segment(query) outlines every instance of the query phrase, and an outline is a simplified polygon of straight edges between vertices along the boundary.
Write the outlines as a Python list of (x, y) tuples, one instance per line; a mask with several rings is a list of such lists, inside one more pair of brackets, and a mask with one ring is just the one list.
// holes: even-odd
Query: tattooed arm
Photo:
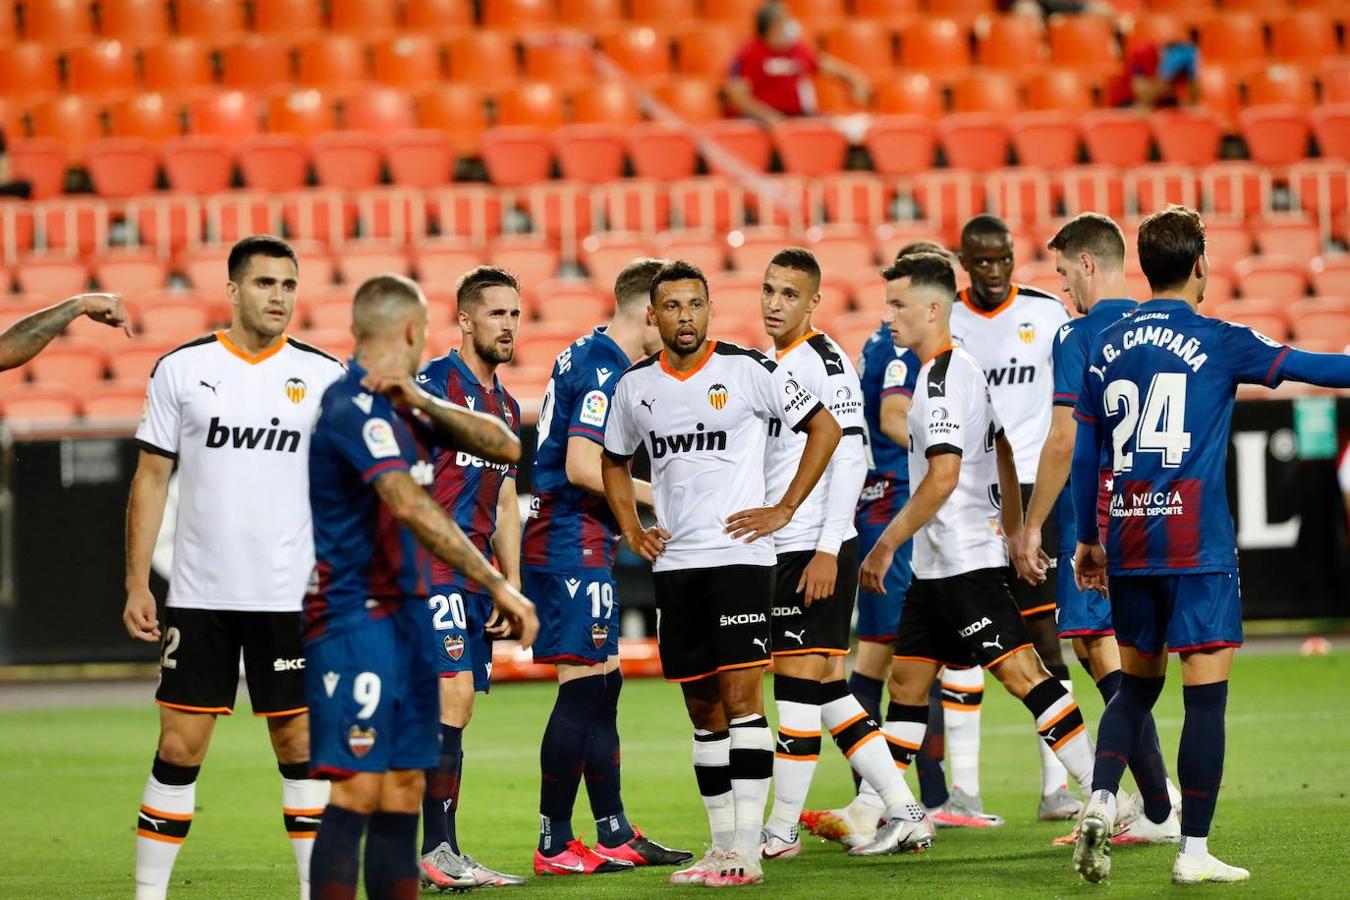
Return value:
[(13, 324), (0, 335), (0, 370), (15, 368), (29, 361), (39, 353), (75, 319), (84, 314), (105, 324), (127, 328), (128, 318), (118, 294), (90, 293), (73, 296), (60, 303), (35, 312)]
[(372, 373), (363, 380), (363, 386), (372, 391), (386, 394), (396, 405), (417, 410), (424, 414), (436, 430), (440, 439), (456, 449), (462, 449), (489, 461), (501, 463), (518, 463), (521, 457), (521, 448), (519, 440), (504, 422), (493, 416), (468, 410), (463, 407), (434, 397), (416, 385), (409, 373)]

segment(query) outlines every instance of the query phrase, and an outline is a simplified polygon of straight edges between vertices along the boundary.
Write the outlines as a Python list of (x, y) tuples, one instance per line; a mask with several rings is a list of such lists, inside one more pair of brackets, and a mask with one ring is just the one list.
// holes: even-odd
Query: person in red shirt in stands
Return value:
[(856, 68), (836, 58), (817, 51), (801, 37), (801, 27), (785, 6), (772, 0), (759, 9), (756, 15), (756, 37), (743, 47), (731, 64), (726, 91), (730, 115), (748, 117), (768, 123), (788, 117), (811, 116), (818, 113), (812, 76), (818, 71), (848, 81), (855, 102), (866, 104), (871, 89), (864, 75)]
[(1123, 63), (1123, 70), (1108, 83), (1107, 92), (1109, 104), (1116, 107), (1133, 107), (1147, 111), (1157, 108), (1192, 105), (1195, 101), (1198, 74), (1199, 56), (1196, 46), (1183, 40), (1163, 43), (1145, 43), (1128, 52)]

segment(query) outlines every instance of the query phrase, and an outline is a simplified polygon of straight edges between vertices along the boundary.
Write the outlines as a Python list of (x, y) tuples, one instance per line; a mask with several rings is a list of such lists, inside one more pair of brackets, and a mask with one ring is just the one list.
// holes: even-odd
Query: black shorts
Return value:
[(229, 714), (233, 711), (239, 678), (239, 662), (242, 651), (249, 695), (255, 716), (283, 716), (307, 712), (300, 612), (251, 612), (169, 607), (165, 611), (159, 686), (155, 698), (160, 705), (192, 712)]
[(773, 655), (823, 654), (833, 656), (847, 654), (850, 644), (850, 629), (858, 585), (858, 542), (856, 538), (844, 542), (837, 556), (838, 568), (833, 596), (806, 606), (803, 595), (796, 590), (803, 572), (815, 555), (815, 550), (793, 551), (779, 555), (776, 568), (772, 618)]
[(678, 570), (654, 573), (658, 644), (664, 677), (671, 682), (693, 681), (726, 670), (767, 665), (770, 661), (771, 635), (769, 622), (775, 573), (772, 566), (733, 565), (720, 567)]
[[(1056, 606), (1057, 579), (1053, 575), (1038, 585), (1032, 585), (1019, 577), (1010, 565), (1007, 570), (1007, 579), (1021, 616), (1028, 617), (1054, 613)], [(1053, 512), (1047, 519), (1042, 530), (1043, 538), (1042, 545), (1053, 561), (1057, 559), (1059, 536), (1057, 516)], [(1033, 484), (1021, 484), (1022, 511), (1027, 509), (1034, 486)]]
[(895, 658), (920, 659), (955, 668), (978, 664), (988, 668), (1018, 649), (1031, 645), (1030, 635), (1009, 592), (1005, 568), (981, 569), (941, 579), (914, 579), (905, 598), (894, 651)]

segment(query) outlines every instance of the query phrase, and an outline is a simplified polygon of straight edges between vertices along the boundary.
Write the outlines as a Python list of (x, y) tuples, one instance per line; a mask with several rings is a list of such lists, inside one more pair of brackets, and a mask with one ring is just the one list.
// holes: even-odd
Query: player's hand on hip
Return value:
[(123, 328), (128, 337), (132, 336), (130, 319), (125, 309), (121, 294), (94, 292), (76, 295), (72, 298), (78, 302), (80, 313), (96, 321), (110, 326)]
[(792, 511), (778, 505), (744, 510), (732, 514), (727, 520), (725, 531), (735, 540), (744, 538), (747, 543), (753, 542), (761, 537), (778, 531), (791, 521)]
[(491, 591), (494, 603), (494, 611), (493, 618), (503, 618), (510, 627), (506, 630), (494, 630), (493, 634), (504, 635), (513, 633), (524, 649), (530, 647), (538, 633), (539, 625), (534, 604), (526, 598), (506, 581), (502, 579)]
[(424, 392), (416, 385), (411, 374), (406, 371), (370, 371), (362, 380), (362, 387), (372, 392), (386, 395), (397, 408), (418, 408)]
[(1074, 563), (1076, 585), (1081, 590), (1097, 590), (1104, 594), (1107, 592), (1107, 557), (1105, 549), (1100, 543), (1090, 544), (1078, 542)]
[(796, 589), (796, 593), (804, 593), (804, 602), (808, 607), (817, 600), (825, 600), (834, 594), (838, 570), (837, 556), (817, 551), (804, 569)]
[(157, 615), (156, 601), (149, 588), (135, 588), (128, 592), (122, 619), (128, 633), (133, 639), (149, 642), (158, 642), (161, 637)]
[(666, 543), (670, 540), (671, 536), (669, 532), (659, 526), (625, 534), (625, 539), (636, 553), (650, 563), (655, 561), (664, 551)]
[(860, 584), (862, 588), (870, 593), (879, 594), (885, 594), (884, 580), (892, 565), (895, 551), (885, 548), (879, 544), (868, 553), (860, 569)]

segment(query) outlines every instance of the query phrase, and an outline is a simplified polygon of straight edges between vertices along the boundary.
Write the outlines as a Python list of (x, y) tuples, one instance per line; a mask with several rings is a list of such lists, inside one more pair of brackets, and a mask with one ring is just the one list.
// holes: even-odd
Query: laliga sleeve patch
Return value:
[(884, 372), (883, 381), (883, 389), (904, 386), (908, 373), (907, 363), (900, 359), (895, 359), (888, 363)]
[(601, 390), (592, 390), (583, 398), (581, 411), (579, 415), (579, 420), (582, 424), (600, 427), (604, 425), (609, 401), (606, 395)]
[(379, 418), (371, 418), (365, 422), (362, 431), (363, 439), (367, 449), (373, 458), (378, 459), (396, 457), (401, 453), (391, 425), (386, 420)]
[(1249, 328), (1250, 332), (1256, 339), (1270, 347), (1275, 348), (1283, 348), (1285, 345), (1269, 337), (1253, 328)]

